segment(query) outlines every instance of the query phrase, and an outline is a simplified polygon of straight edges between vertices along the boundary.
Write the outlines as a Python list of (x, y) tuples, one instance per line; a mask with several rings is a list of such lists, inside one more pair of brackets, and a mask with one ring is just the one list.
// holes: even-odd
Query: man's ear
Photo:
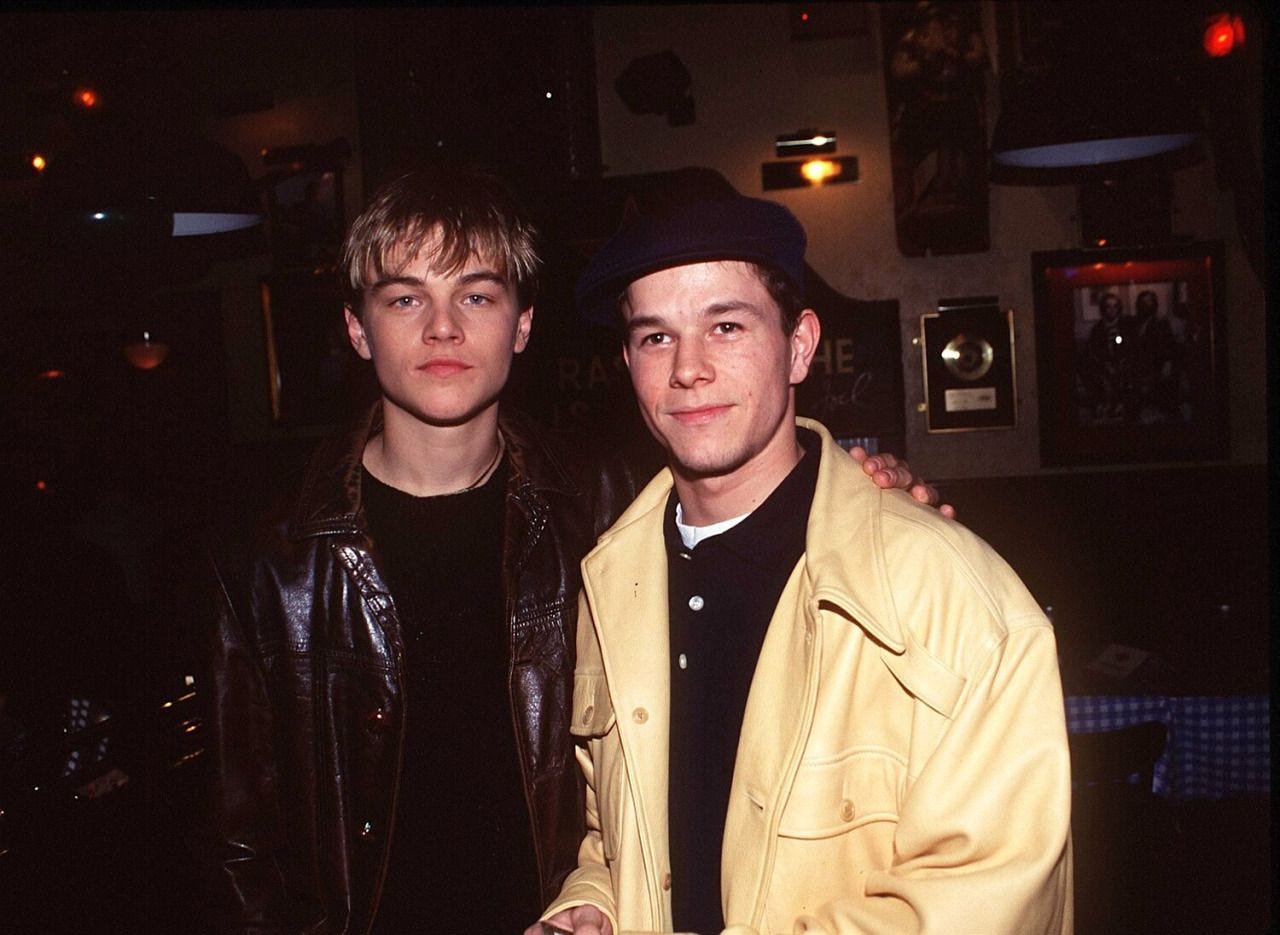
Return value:
[(350, 305), (344, 305), (344, 312), (347, 328), (347, 332), (351, 345), (359, 356), (369, 361), (372, 356), (361, 320), (352, 312)]
[(820, 322), (814, 310), (807, 308), (800, 312), (795, 328), (790, 337), (791, 349), (791, 366), (789, 381), (791, 385), (797, 385), (803, 381), (807, 375), (821, 336)]
[(520, 353), (527, 347), (530, 336), (534, 311), (534, 307), (530, 306), (519, 313), (517, 320), (516, 332), (514, 344), (514, 353)]

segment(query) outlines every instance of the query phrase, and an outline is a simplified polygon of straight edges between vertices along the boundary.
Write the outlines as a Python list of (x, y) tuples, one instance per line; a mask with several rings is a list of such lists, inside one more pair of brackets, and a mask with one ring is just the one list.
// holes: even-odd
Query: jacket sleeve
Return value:
[[(567, 877), (559, 895), (541, 917), (547, 919), (559, 912), (582, 905), (596, 905), (609, 918), (615, 933), (619, 932), (614, 892), (606, 860), (598, 802), (598, 778), (601, 774), (595, 756), (603, 745), (598, 739), (592, 739), (586, 749), (579, 747), (576, 754), (584, 774), (586, 787), (586, 832), (578, 853), (578, 866)], [(575, 674), (573, 724), (578, 725), (590, 720), (581, 714), (595, 697), (600, 696), (595, 686), (603, 686), (603, 672), (589, 608), (584, 597), (580, 597), (577, 636), (577, 670)], [(603, 705), (599, 719), (604, 720)], [(616, 723), (609, 728), (617, 730)]]
[(277, 797), (277, 780), (274, 762), (272, 709), (260, 660), (252, 651), (244, 627), (228, 595), (225, 580), (211, 558), (206, 613), (210, 620), (209, 647), (211, 697), (209, 702), (210, 746), (214, 762), (210, 822), (214, 842), (212, 859), (219, 932), (241, 935), (281, 935), (291, 930), (284, 921), (285, 883), (275, 855), (286, 840)]
[(902, 800), (890, 867), (851, 879), (855, 893), (797, 917), (790, 931), (847, 935), (866, 933), (981, 933), (985, 935), (1058, 935), (1071, 932), (1070, 766), (1053, 629), (1041, 617), (1012, 623), (1007, 637), (991, 649), (982, 667), (976, 671), (940, 741)]

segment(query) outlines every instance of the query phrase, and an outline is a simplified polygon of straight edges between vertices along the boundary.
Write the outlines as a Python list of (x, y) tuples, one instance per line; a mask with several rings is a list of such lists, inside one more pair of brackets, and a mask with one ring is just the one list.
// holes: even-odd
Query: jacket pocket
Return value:
[(607, 682), (603, 673), (585, 673), (580, 671), (575, 674), (572, 719), (570, 727), (572, 734), (585, 737), (602, 737), (613, 727), (616, 719), (608, 692)]
[(904, 787), (906, 770), (905, 760), (885, 748), (862, 748), (822, 759), (802, 762), (781, 817), (779, 835), (786, 838), (813, 840), (833, 837), (875, 822), (898, 822), (901, 791)]
[(615, 733), (607, 737), (589, 739), (588, 745), (594, 765), (597, 781), (597, 809), (605, 860), (610, 863), (617, 860), (626, 826), (630, 795), (625, 762)]
[(589, 760), (584, 766), (595, 790), (597, 817), (605, 859), (610, 862), (616, 859), (624, 823), (625, 803), (628, 797), (625, 763), (616, 729), (616, 719), (603, 672), (575, 672), (571, 733), (587, 738), (587, 753)]

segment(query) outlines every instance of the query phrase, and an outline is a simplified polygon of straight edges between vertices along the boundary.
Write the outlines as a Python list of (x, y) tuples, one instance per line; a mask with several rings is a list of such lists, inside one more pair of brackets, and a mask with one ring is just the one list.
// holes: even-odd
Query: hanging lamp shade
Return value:
[(188, 133), (166, 137), (131, 133), (123, 128), (101, 128), (52, 161), (45, 171), (35, 202), (36, 212), (54, 247), (80, 249), (127, 262), (134, 258), (162, 256), (172, 239), (225, 234), (255, 228), (262, 219), (257, 194), (242, 160), (218, 144)]
[(1117, 164), (1176, 152), (1195, 144), (1201, 136), (1192, 102), (1175, 85), (1161, 86), (1154, 81), (1099, 77), (1059, 71), (1011, 82), (992, 136), (991, 149), (994, 164), (1018, 169), (1055, 170)]
[(1097, 180), (1116, 173), (1159, 171), (1203, 158), (1203, 98), (1196, 75), (1198, 17), (1184, 6), (1151, 4), (1116, 4), (1110, 0), (1076, 0), (1072, 3), (1043, 2), (1020, 4), (1008, 12), (1012, 23), (1010, 53), (1002, 64), (999, 85), (1000, 110), (993, 127), (990, 146), (993, 182), (1071, 183)]

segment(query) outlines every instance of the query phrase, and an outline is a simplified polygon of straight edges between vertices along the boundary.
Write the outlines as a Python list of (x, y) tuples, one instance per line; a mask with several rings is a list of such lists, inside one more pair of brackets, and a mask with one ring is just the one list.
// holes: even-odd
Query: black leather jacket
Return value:
[[(220, 852), (219, 900), (229, 909), (223, 930), (244, 933), (363, 933), (371, 926), (385, 873), (395, 812), (403, 741), (401, 639), (396, 609), (379, 570), (376, 548), (367, 534), (360, 498), (361, 452), (380, 422), (377, 406), (366, 421), (319, 447), (295, 496), (272, 516), (253, 549), (213, 559), (217, 584), (210, 717), (216, 766), (213, 819)], [(574, 864), (583, 833), (581, 782), (568, 729), (580, 559), (636, 493), (634, 479), (622, 465), (601, 466), (601, 459), (556, 451), (542, 434), (504, 416), (501, 422), (510, 462), (503, 559), (510, 635), (510, 696), (544, 900), (549, 902)]]

